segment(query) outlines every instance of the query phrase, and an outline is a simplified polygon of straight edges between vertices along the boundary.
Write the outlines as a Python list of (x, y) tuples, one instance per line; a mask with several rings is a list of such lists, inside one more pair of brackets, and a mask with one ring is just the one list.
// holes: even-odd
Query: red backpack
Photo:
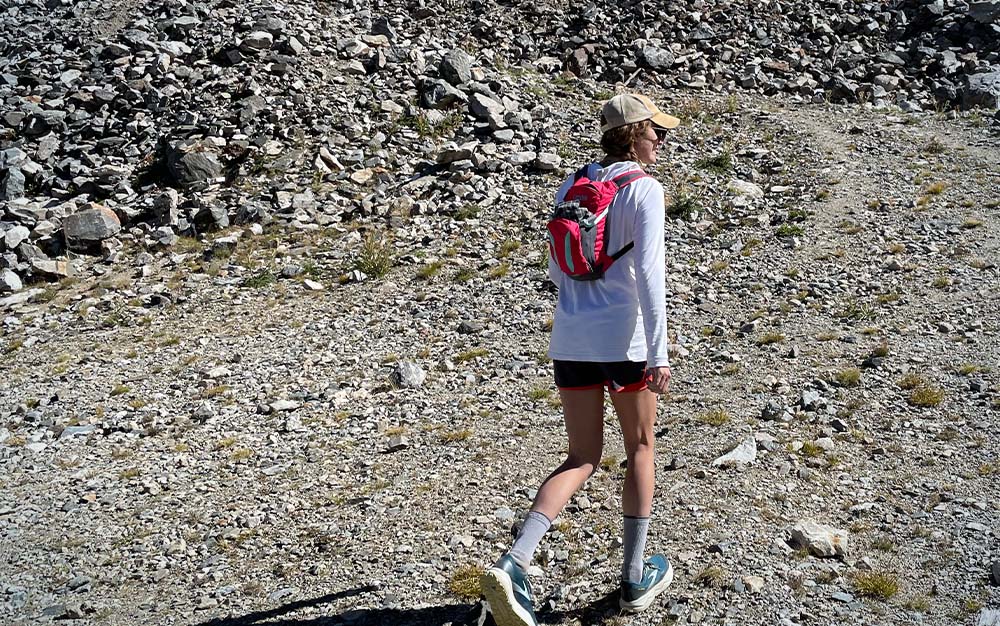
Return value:
[(620, 175), (609, 181), (595, 181), (588, 177), (591, 166), (586, 166), (575, 174), (574, 181), (561, 202), (557, 204), (547, 225), (550, 255), (563, 272), (574, 280), (587, 281), (600, 279), (612, 264), (633, 248), (635, 242), (630, 242), (617, 252), (609, 255), (608, 246), (610, 232), (606, 218), (613, 200), (621, 188), (647, 175), (641, 170), (633, 170)]

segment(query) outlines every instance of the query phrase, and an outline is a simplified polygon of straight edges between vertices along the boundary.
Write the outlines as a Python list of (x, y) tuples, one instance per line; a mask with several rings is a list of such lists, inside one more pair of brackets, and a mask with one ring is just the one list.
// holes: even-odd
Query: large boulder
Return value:
[(968, 14), (971, 18), (980, 23), (986, 25), (991, 25), (1000, 23), (1000, 0), (985, 0), (987, 1), (973, 2), (969, 4)]
[(30, 235), (29, 228), (19, 225), (6, 231), (3, 235), (3, 241), (5, 249), (10, 250), (15, 250), (20, 244), (28, 239)]
[(104, 206), (93, 204), (87, 208), (67, 216), (63, 221), (63, 229), (67, 244), (71, 250), (86, 252), (94, 250), (103, 241), (116, 235), (121, 229), (121, 224), (116, 214)]
[(212, 148), (200, 142), (177, 145), (170, 153), (167, 159), (168, 169), (178, 183), (185, 186), (210, 182), (220, 177), (223, 170), (222, 166)]
[(668, 50), (654, 46), (646, 46), (640, 51), (639, 60), (642, 64), (656, 71), (666, 71), (670, 69), (674, 62), (675, 58), (672, 52)]
[(3, 268), (5, 269), (0, 269), (0, 293), (12, 292), (19, 290), (24, 286), (19, 276), (9, 269)]
[(967, 86), (963, 95), (963, 105), (967, 108), (978, 106), (993, 109), (1000, 109), (1000, 66), (993, 71), (979, 73), (971, 75), (967, 78)]
[(471, 81), (471, 73), (472, 59), (470, 55), (460, 48), (456, 48), (445, 54), (440, 63), (438, 69), (440, 77), (453, 85), (459, 85)]
[(6, 173), (0, 181), (0, 200), (15, 200), (24, 196), (25, 190), (25, 177), (23, 173), (20, 169), (11, 167)]

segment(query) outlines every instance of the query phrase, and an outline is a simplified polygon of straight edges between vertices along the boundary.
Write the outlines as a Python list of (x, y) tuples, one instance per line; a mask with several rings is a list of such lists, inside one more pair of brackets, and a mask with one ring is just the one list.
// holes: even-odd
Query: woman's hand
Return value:
[(671, 371), (669, 367), (652, 367), (645, 370), (645, 380), (648, 388), (653, 392), (657, 394), (662, 394), (667, 392), (669, 388), (669, 383), (671, 376)]

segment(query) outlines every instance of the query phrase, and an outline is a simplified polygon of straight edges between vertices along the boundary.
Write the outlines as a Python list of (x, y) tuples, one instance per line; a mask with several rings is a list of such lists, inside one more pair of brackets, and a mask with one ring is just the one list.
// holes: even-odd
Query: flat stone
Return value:
[(301, 402), (293, 400), (282, 399), (272, 402), (267, 406), (274, 412), (280, 412), (296, 410), (301, 406)]
[(97, 430), (97, 426), (92, 424), (88, 425), (72, 426), (66, 427), (62, 432), (59, 437), (60, 440), (68, 439), (75, 436), (91, 434)]
[(264, 31), (255, 31), (246, 36), (240, 44), (239, 49), (244, 52), (253, 52), (270, 49), (273, 46), (274, 38), (271, 33)]
[(6, 231), (3, 235), (3, 241), (7, 250), (13, 250), (23, 242), (29, 239), (30, 234), (30, 230), (24, 226), (18, 225)]
[(536, 158), (533, 166), (540, 171), (554, 171), (560, 167), (562, 159), (559, 155), (551, 153), (539, 153)]
[(61, 261), (45, 259), (31, 259), (30, 263), (32, 271), (45, 277), (62, 279), (71, 275), (71, 269), (69, 264), (65, 261)]

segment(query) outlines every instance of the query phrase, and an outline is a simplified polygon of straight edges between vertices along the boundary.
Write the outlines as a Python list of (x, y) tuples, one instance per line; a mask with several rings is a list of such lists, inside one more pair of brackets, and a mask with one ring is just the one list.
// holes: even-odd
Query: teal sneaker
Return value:
[(533, 601), (531, 588), (525, 574), (510, 555), (505, 555), (491, 568), (484, 573), (480, 580), (482, 592), (488, 603), (497, 626), (538, 626), (532, 605)]
[(645, 560), (641, 581), (637, 583), (622, 580), (619, 602), (620, 609), (630, 612), (641, 612), (650, 606), (655, 598), (659, 594), (669, 586), (673, 578), (673, 569), (668, 560), (662, 555), (656, 554)]

